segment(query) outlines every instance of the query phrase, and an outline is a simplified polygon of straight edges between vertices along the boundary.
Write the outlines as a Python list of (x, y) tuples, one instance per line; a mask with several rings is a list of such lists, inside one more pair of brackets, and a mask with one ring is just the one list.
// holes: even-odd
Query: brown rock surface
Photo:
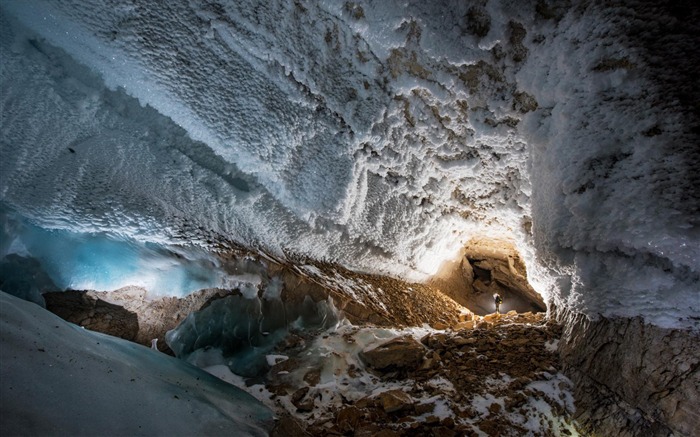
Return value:
[(593, 321), (582, 315), (575, 315), (562, 310), (555, 313), (561, 321), (569, 321), (559, 348), (566, 372), (575, 384), (575, 396), (577, 403), (577, 419), (589, 432), (604, 435), (633, 436), (695, 436), (700, 427), (700, 334), (696, 332), (668, 329), (646, 324), (639, 318), (603, 318)]
[(396, 389), (380, 393), (378, 397), (383, 409), (387, 413), (395, 413), (410, 408), (413, 404), (413, 398), (402, 390)]
[(429, 284), (479, 315), (484, 315), (495, 311), (492, 295), (497, 292), (503, 297), (505, 308), (521, 311), (546, 311), (546, 306), (541, 296), (529, 285), (525, 266), (512, 242), (498, 239), (481, 239), (475, 238), (468, 242), (457, 259), (445, 263)]
[(148, 299), (146, 290), (138, 287), (125, 287), (111, 292), (79, 291), (53, 292), (44, 294), (48, 310), (53, 312), (65, 320), (96, 331), (124, 338), (146, 346), (151, 346), (151, 340), (157, 338), (159, 351), (170, 351), (164, 338), (166, 332), (176, 327), (189, 313), (206, 307), (211, 301), (235, 293), (227, 290), (213, 289), (200, 290), (183, 298), (165, 297), (152, 300)]
[(305, 437), (310, 435), (305, 430), (299, 420), (289, 415), (283, 415), (277, 422), (270, 434), (270, 437)]
[(337, 413), (335, 420), (340, 432), (344, 433), (353, 431), (361, 422), (363, 418), (364, 414), (360, 409), (354, 406), (351, 406), (344, 408)]
[(421, 362), (426, 351), (425, 347), (410, 336), (393, 339), (376, 347), (361, 352), (360, 356), (367, 365), (372, 368), (378, 370), (385, 370), (391, 368), (395, 368), (399, 369), (404, 368), (414, 367)]
[[(535, 419), (543, 431), (533, 435), (567, 435), (576, 427), (571, 422), (569, 408), (558, 394), (535, 389), (531, 383), (550, 385), (554, 384), (566, 391), (568, 384), (564, 378), (556, 375), (560, 357), (547, 346), (561, 335), (561, 327), (554, 322), (545, 320), (545, 314), (518, 314), (510, 313), (493, 319), (489, 329), (473, 329), (457, 331), (436, 331), (423, 337), (420, 342), (403, 336), (374, 348), (414, 342), (421, 348), (425, 361), (411, 360), (398, 372), (392, 367), (378, 374), (359, 368), (347, 369), (347, 374), (365, 381), (373, 379), (366, 396), (361, 398), (340, 396), (339, 404), (316, 402), (310, 410), (294, 410), (311, 436), (374, 436), (383, 435), (406, 436), (466, 436), (479, 435), (502, 436), (529, 435), (522, 424)], [(283, 395), (294, 401), (312, 399), (329, 399), (329, 394), (322, 386), (308, 387), (304, 381), (288, 379), (298, 387), (288, 387)], [(533, 403), (550, 405), (539, 413), (533, 409)], [(484, 397), (489, 395), (503, 400), (483, 404)], [(478, 412), (471, 402), (482, 402), (485, 412)], [(275, 352), (287, 355), (288, 351), (283, 349)], [(279, 376), (269, 374), (268, 378), (275, 380)], [(351, 337), (346, 331), (340, 338)], [(432, 361), (434, 365), (425, 366), (426, 361)], [(344, 375), (336, 373), (342, 380)]]
[(67, 291), (65, 292), (50, 292), (43, 294), (47, 309), (65, 320), (94, 331), (105, 333), (128, 340), (135, 341), (139, 330), (139, 323), (137, 314), (122, 307), (104, 300), (102, 294), (94, 292)]

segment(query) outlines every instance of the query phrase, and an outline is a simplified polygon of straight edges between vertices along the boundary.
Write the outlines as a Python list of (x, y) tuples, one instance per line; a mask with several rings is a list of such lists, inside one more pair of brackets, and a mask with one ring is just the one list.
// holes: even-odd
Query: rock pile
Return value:
[[(310, 382), (286, 380), (286, 385), (280, 383), (290, 370), (302, 363), (291, 356), (291, 364), (272, 367), (265, 387), (272, 393), (271, 402), (285, 418), (278, 423), (276, 435), (330, 436), (465, 436), (486, 434), (490, 436), (551, 435), (568, 435), (576, 432), (571, 417), (573, 406), (568, 390), (570, 381), (558, 373), (559, 363), (556, 346), (561, 330), (559, 325), (544, 320), (544, 314), (509, 314), (500, 316), (477, 317), (475, 329), (434, 331), (422, 337), (420, 342), (409, 336), (403, 336), (366, 348), (358, 354), (365, 367), (349, 365), (345, 375), (338, 375), (337, 367), (334, 376), (354, 380), (358, 387), (364, 387), (364, 396), (341, 396), (340, 402), (335, 404), (326, 392), (328, 377), (321, 376)], [(287, 429), (303, 430), (298, 434), (288, 434)], [(346, 341), (352, 341), (355, 336), (345, 333)], [(287, 350), (280, 353), (295, 354)]]

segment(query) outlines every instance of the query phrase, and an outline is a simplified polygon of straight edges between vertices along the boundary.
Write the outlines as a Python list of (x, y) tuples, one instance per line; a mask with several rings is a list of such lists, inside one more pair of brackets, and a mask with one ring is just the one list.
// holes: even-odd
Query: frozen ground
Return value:
[(210, 435), (265, 436), (271, 425), (272, 413), (248, 394), (182, 361), (133, 343), (86, 330), (64, 321), (36, 305), (0, 292), (0, 417), (3, 435), (120, 435), (139, 436), (170, 435), (177, 436)]
[[(276, 253), (297, 253), (358, 269), (424, 280), (473, 236), (511, 237), (523, 254), (533, 286), (549, 300), (589, 314), (641, 316), (660, 326), (698, 327), (700, 264), (697, 87), (698, 8), (677, 9), (654, 2), (634, 1), (623, 6), (582, 2), (565, 9), (556, 2), (297, 1), (131, 2), (100, 0), (68, 2), (4, 0), (0, 6), (2, 117), (0, 152), (0, 201), (19, 219), (41, 228), (77, 233), (88, 243), (104, 237), (159, 245), (178, 244), (206, 246), (230, 240)], [(74, 252), (42, 254), (33, 252), (58, 285), (61, 273), (72, 277), (84, 260)], [(3, 225), (3, 256), (31, 246), (32, 237)], [(188, 256), (175, 292), (189, 292), (205, 255)], [(126, 278), (129, 268), (107, 255), (100, 264), (86, 267), (96, 276)], [(146, 270), (168, 276), (170, 270), (157, 267), (173, 257), (155, 258)], [(59, 274), (49, 271), (59, 258), (64, 263)], [(145, 246), (139, 246), (137, 259), (150, 258)], [(126, 285), (111, 279), (109, 289)]]
[[(268, 366), (263, 378), (243, 378), (235, 373), (236, 364), (213, 342), (203, 342), (198, 353), (189, 355), (189, 360), (216, 376), (245, 390), (268, 406), (280, 416), (291, 415), (300, 420), (312, 435), (351, 435), (353, 430), (360, 434), (372, 435), (382, 430), (392, 430), (406, 436), (441, 435), (518, 436), (579, 435), (572, 417), (575, 409), (571, 392), (572, 384), (559, 370), (558, 353), (547, 345), (557, 341), (560, 331), (557, 325), (543, 323), (543, 315), (509, 315), (476, 320), (479, 328), (440, 332), (428, 327), (398, 330), (369, 327), (359, 328), (342, 322), (319, 335), (295, 329), (267, 355)], [(421, 360), (405, 365), (406, 353), (390, 353), (396, 366), (381, 370), (373, 369), (361, 358), (361, 353), (391, 340), (407, 336), (415, 339)]]

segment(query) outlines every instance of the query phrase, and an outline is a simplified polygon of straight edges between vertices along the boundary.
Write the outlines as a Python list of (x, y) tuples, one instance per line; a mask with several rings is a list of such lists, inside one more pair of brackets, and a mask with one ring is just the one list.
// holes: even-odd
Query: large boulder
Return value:
[(47, 309), (65, 320), (91, 330), (104, 333), (132, 341), (136, 339), (139, 329), (138, 315), (120, 306), (102, 299), (100, 294), (95, 292), (73, 291), (64, 292), (50, 292), (44, 294)]
[(359, 353), (361, 359), (371, 368), (378, 370), (386, 370), (392, 368), (396, 369), (415, 368), (422, 362), (426, 349), (423, 345), (410, 336), (394, 338), (373, 348), (368, 348)]
[(145, 289), (129, 286), (111, 292), (83, 291), (48, 292), (43, 295), (47, 309), (65, 320), (88, 329), (126, 339), (150, 347), (152, 339), (159, 339), (157, 346), (160, 351), (171, 353), (165, 341), (165, 333), (174, 328), (192, 312), (203, 309), (213, 301), (238, 292), (218, 289), (203, 289), (182, 298), (169, 296), (153, 299), (149, 298)]
[(408, 409), (413, 406), (413, 400), (410, 395), (399, 389), (395, 389), (380, 393), (378, 397), (383, 409), (387, 413), (393, 413)]

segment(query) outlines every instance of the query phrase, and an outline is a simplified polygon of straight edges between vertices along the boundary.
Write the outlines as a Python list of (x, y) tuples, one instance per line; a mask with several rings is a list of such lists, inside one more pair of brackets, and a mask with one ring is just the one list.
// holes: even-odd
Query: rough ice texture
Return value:
[(154, 242), (232, 239), (279, 253), (286, 250), (338, 262), (354, 268), (424, 279), (474, 235), (509, 236), (522, 252), (534, 287), (549, 299), (590, 315), (641, 315), (656, 325), (698, 327), (700, 275), (698, 116), (698, 8), (693, 5), (658, 6), (655, 2), (574, 2), (566, 7), (557, 2), (369, 2), (244, 1), (207, 3), (177, 1), (156, 3), (144, 1), (26, 2), (2, 1), (2, 126), (0, 190), (3, 202), (41, 226), (85, 232), (104, 231)]
[(276, 345), (286, 337), (291, 330), (305, 331), (324, 330), (338, 322), (338, 313), (331, 298), (314, 301), (309, 294), (297, 301), (270, 296), (267, 292), (268, 287), (275, 289), (281, 286), (275, 281), (266, 281), (260, 293), (263, 297), (258, 297), (258, 289), (251, 297), (237, 292), (210, 299), (206, 304), (188, 314), (185, 319), (166, 333), (165, 340), (177, 357), (196, 363), (213, 348), (219, 349), (228, 360), (227, 364), (235, 374), (248, 377), (255, 376), (262, 370), (266, 370), (269, 355)]
[(540, 263), (548, 267), (557, 304), (594, 315), (633, 317), (642, 314), (647, 321), (666, 327), (699, 327), (700, 301), (700, 171), (700, 104), (697, 87), (691, 86), (700, 71), (700, 59), (695, 48), (700, 40), (700, 8), (681, 4), (661, 6), (654, 3), (636, 2), (632, 4), (593, 4), (567, 11), (556, 24), (536, 25), (536, 31), (546, 35), (536, 43), (537, 58), (530, 56), (518, 76), (518, 82), (536, 97), (540, 109), (523, 120), (531, 152), (533, 194), (532, 214), (535, 245)]
[(86, 330), (65, 322), (37, 305), (0, 292), (0, 360), (0, 422), (4, 435), (124, 435), (137, 436), (170, 435), (177, 436), (210, 435), (265, 436), (271, 425), (272, 413), (248, 394), (182, 361), (134, 343)]
[(601, 318), (593, 322), (584, 316), (560, 309), (555, 311), (558, 319), (565, 323), (565, 331), (558, 346), (565, 370), (574, 383), (577, 412), (575, 418), (586, 431), (594, 435), (640, 436), (694, 436), (700, 428), (700, 356), (698, 352), (700, 337), (697, 332), (664, 328), (647, 324), (640, 318)]

